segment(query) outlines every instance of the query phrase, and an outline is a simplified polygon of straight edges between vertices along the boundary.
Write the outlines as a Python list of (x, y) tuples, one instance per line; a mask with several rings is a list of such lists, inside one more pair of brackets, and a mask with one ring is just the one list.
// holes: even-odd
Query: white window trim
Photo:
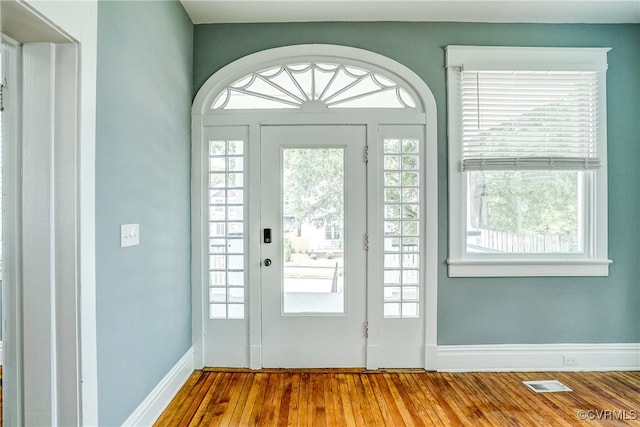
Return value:
[(550, 276), (608, 276), (609, 263), (608, 250), (606, 127), (606, 95), (599, 98), (599, 156), (601, 160), (601, 169), (592, 173), (593, 179), (587, 178), (590, 190), (585, 191), (585, 252), (580, 254), (466, 254), (466, 179), (459, 167), (461, 134), (458, 120), (461, 114), (458, 98), (459, 88), (457, 74), (460, 69), (491, 71), (503, 70), (550, 71), (598, 71), (601, 94), (606, 94), (606, 55), (610, 48), (561, 48), (527, 47), (453, 46), (447, 46), (446, 53), (448, 104), (449, 196), (449, 242), (448, 273), (450, 277), (517, 277)]

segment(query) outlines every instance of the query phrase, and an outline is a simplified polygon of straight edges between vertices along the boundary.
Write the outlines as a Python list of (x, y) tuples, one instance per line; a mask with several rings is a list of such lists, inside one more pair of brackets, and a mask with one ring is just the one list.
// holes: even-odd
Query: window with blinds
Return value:
[(480, 170), (586, 170), (599, 168), (598, 146), (598, 73), (593, 71), (579, 72), (507, 71), (466, 71), (460, 71), (461, 134), (461, 171)]
[(450, 243), (449, 272), (450, 276), (509, 276), (608, 275), (606, 236), (606, 89), (605, 80), (607, 48), (529, 48), (505, 47), (447, 46), (447, 59), (449, 134)]

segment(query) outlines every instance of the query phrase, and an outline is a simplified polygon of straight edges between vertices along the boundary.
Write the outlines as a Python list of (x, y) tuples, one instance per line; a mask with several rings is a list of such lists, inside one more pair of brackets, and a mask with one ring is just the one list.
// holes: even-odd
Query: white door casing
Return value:
[(2, 276), (3, 284), (2, 288), (3, 350), (3, 410), (4, 422), (17, 425), (23, 423), (22, 374), (22, 340), (21, 301), (18, 287), (9, 285), (13, 283), (20, 283), (21, 277), (20, 267), (21, 246), (18, 238), (22, 220), (19, 205), (19, 182), (17, 178), (20, 174), (19, 149), (20, 128), (19, 93), (21, 50), (20, 44), (1, 34), (2, 40), (2, 82), (6, 85), (3, 89), (2, 136), (3, 211), (2, 216), (3, 237), (2, 260), (3, 267)]
[[(18, 44), (35, 40), (57, 43), (49, 45), (56, 54), (47, 56), (53, 63), (39, 69), (23, 67), (16, 80), (8, 80), (7, 94), (17, 105), (18, 114), (7, 113), (7, 123), (11, 123), (15, 143), (5, 158), (6, 174), (14, 178), (13, 182), (6, 181), (5, 206), (11, 208), (5, 223), (5, 281), (15, 283), (11, 290), (4, 286), (5, 356), (4, 365), (3, 414), (6, 425), (40, 424), (97, 425), (97, 367), (95, 327), (95, 227), (94, 223), (95, 103), (97, 24), (97, 2), (93, 0), (78, 2), (45, 2), (24, 0), (19, 2), (2, 2), (3, 28)], [(30, 302), (25, 305), (21, 287), (27, 278), (22, 275), (23, 266), (22, 259), (36, 262), (36, 258), (45, 261), (37, 267), (56, 271), (42, 286), (56, 284), (43, 293), (54, 293), (55, 297), (50, 300), (39, 299), (43, 306)], [(36, 238), (38, 225), (29, 222), (23, 207), (32, 201), (42, 199), (54, 192), (55, 198), (49, 198), (48, 212), (56, 212), (47, 228), (56, 236), (55, 244), (44, 250), (42, 242), (38, 245), (22, 246), (22, 239)], [(39, 150), (33, 140), (21, 146), (20, 141), (30, 136), (19, 133), (27, 126), (35, 127), (26, 117), (43, 112), (39, 119), (53, 123), (48, 139), (55, 141), (55, 146)], [(46, 95), (31, 90), (32, 99), (26, 100), (21, 87), (31, 85), (29, 77), (52, 69), (56, 71), (49, 82), (51, 89), (55, 88), (54, 102), (45, 110), (42, 105)], [(29, 356), (29, 360), (24, 360), (23, 337), (37, 347), (51, 341), (53, 358)], [(53, 320), (36, 335), (27, 336), (21, 317), (35, 316)], [(44, 162), (53, 173), (40, 182), (44, 172), (34, 169), (34, 162)], [(38, 187), (23, 190), (21, 178), (36, 183)], [(35, 378), (43, 371), (53, 372), (52, 378)], [(28, 59), (18, 51), (17, 65)], [(28, 164), (33, 175), (20, 168)], [(34, 230), (27, 235), (21, 235), (21, 230)], [(38, 66), (36, 60), (26, 65)], [(27, 284), (37, 290), (34, 282)], [(53, 154), (54, 158), (42, 159)]]
[[(366, 354), (366, 368), (375, 369), (401, 363), (411, 367), (436, 368), (437, 295), (437, 156), (435, 101), (429, 89), (415, 73), (389, 58), (364, 50), (332, 45), (300, 45), (267, 50), (248, 56), (228, 65), (213, 75), (200, 89), (194, 101), (192, 116), (193, 146), (192, 178), (193, 300), (193, 334), (196, 366), (246, 366), (256, 369), (263, 367), (263, 316), (261, 280), (261, 167), (261, 130), (267, 126), (316, 125), (358, 125), (365, 129), (366, 143), (369, 147), (368, 160), (367, 214), (370, 228), (368, 264), (369, 290), (366, 297), (366, 308), (369, 325)], [(247, 74), (280, 64), (315, 62), (326, 64), (343, 64), (369, 70), (397, 81), (416, 101), (416, 108), (316, 108), (285, 109), (235, 110), (214, 109), (214, 102), (220, 105), (218, 94)], [(209, 320), (208, 257), (207, 191), (208, 146), (210, 135), (224, 133), (230, 130), (242, 132), (246, 137), (245, 163), (247, 171), (245, 201), (245, 270), (244, 319)], [(383, 314), (382, 268), (384, 249), (383, 226), (384, 218), (381, 180), (384, 156), (380, 148), (385, 137), (392, 137), (397, 129), (402, 135), (413, 132), (412, 138), (420, 140), (423, 169), (420, 173), (421, 211), (420, 316), (414, 319), (386, 318)], [(418, 355), (405, 360), (394, 360), (391, 354), (403, 350), (394, 339), (395, 331), (413, 328), (419, 339), (405, 349)], [(215, 344), (223, 358), (207, 357), (206, 343)]]

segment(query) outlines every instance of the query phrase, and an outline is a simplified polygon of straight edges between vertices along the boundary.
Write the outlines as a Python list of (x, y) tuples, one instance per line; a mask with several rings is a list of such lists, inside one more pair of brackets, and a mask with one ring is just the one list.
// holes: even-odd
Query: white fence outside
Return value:
[(580, 247), (577, 236), (573, 234), (519, 234), (508, 232), (481, 229), (469, 231), (467, 238), (467, 248), (468, 252), (481, 253), (489, 253), (493, 252), (508, 253), (575, 253), (580, 251)]

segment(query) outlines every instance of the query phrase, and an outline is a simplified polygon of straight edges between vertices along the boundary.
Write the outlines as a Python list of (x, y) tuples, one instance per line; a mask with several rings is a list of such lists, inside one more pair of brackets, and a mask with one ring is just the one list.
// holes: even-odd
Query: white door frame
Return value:
[[(367, 126), (367, 141), (377, 141), (379, 125), (422, 124), (425, 128), (424, 142), (426, 176), (422, 178), (427, 202), (437, 207), (437, 122), (435, 98), (423, 80), (411, 70), (394, 60), (366, 50), (334, 45), (299, 45), (272, 49), (249, 55), (223, 67), (208, 79), (199, 90), (193, 102), (192, 115), (192, 285), (193, 341), (196, 368), (204, 367), (204, 322), (207, 317), (204, 307), (204, 291), (205, 241), (203, 191), (206, 187), (203, 155), (206, 151), (204, 134), (207, 127), (226, 126), (242, 126), (247, 128), (249, 157), (246, 161), (254, 177), (249, 180), (249, 192), (259, 189), (260, 164), (259, 153), (261, 125), (320, 124), (358, 124)], [(383, 114), (361, 110), (347, 111), (343, 110), (319, 114), (300, 112), (289, 113), (278, 110), (256, 111), (220, 111), (210, 109), (217, 95), (223, 89), (248, 72), (282, 63), (294, 58), (326, 58), (362, 61), (397, 75), (411, 86), (423, 108), (421, 112), (387, 111)], [(437, 369), (437, 208), (430, 208), (423, 213), (426, 235), (430, 237), (424, 242), (425, 259), (424, 278), (424, 315), (425, 329), (424, 368), (430, 370)], [(256, 193), (250, 199), (248, 210), (249, 222), (247, 231), (249, 243), (248, 262), (249, 293), (248, 328), (249, 366), (253, 369), (261, 369), (261, 306), (252, 302), (261, 302), (260, 287), (255, 285), (260, 279), (259, 226), (256, 230), (252, 224), (259, 224), (260, 199), (255, 205)], [(379, 303), (381, 296), (369, 291), (368, 311), (371, 320), (381, 318)], [(374, 357), (367, 361), (367, 367), (374, 370), (379, 366)], [(380, 326), (370, 321), (369, 330), (375, 330)], [(369, 346), (376, 345), (370, 333)]]
[(16, 208), (8, 215), (7, 234), (11, 247), (5, 252), (6, 266), (5, 297), (5, 347), (4, 422), (8, 425), (97, 425), (97, 365), (95, 309), (95, 180), (95, 91), (97, 31), (97, 5), (96, 1), (74, 2), (25, 1), (2, 2), (3, 21), (22, 24), (18, 26), (7, 25), (3, 29), (20, 43), (41, 42), (23, 45), (22, 72), (22, 90), (14, 86), (12, 94), (23, 114), (12, 119), (12, 125), (18, 132), (10, 151), (14, 156), (9, 168), (9, 205)]
[(19, 183), (17, 177), (21, 175), (19, 158), (20, 122), (19, 94), (10, 88), (20, 88), (21, 50), (19, 44), (14, 40), (2, 35), (2, 80), (7, 83), (3, 95), (4, 108), (3, 114), (3, 142), (2, 151), (3, 163), (2, 167), (3, 181), (3, 212), (2, 216), (3, 236), (2, 308), (3, 328), (3, 417), (6, 424), (20, 425), (22, 421), (22, 385), (20, 379), (22, 375), (22, 358), (20, 350), (22, 346), (22, 321), (19, 288), (8, 284), (21, 282), (20, 260), (21, 248), (19, 237), (22, 221), (19, 207)]

